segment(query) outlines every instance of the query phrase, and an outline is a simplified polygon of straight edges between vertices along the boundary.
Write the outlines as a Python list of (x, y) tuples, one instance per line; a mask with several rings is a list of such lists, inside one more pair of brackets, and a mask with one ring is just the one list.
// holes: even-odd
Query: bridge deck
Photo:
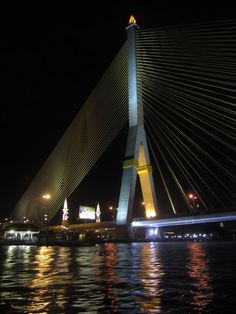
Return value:
[(194, 216), (170, 218), (165, 219), (151, 220), (147, 220), (133, 221), (132, 224), (133, 227), (160, 227), (169, 226), (186, 225), (195, 224), (208, 223), (219, 222), (236, 220), (236, 212), (228, 212), (226, 213), (220, 213), (205, 215)]

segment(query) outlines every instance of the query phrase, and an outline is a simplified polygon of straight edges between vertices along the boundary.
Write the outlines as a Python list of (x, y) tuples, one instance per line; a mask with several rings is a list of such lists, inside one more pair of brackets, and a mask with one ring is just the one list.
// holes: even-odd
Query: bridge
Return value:
[[(20, 221), (25, 216), (39, 224), (46, 214), (48, 221), (52, 221), (58, 212), (64, 210), (62, 225), (67, 226), (67, 207), (63, 208), (64, 199), (68, 200), (105, 151), (123, 129), (127, 127), (127, 139), (116, 219), (113, 223), (107, 222), (107, 226), (115, 225), (119, 230), (126, 226), (139, 227), (155, 227), (229, 220), (235, 220), (235, 212), (227, 213), (228, 208), (235, 208), (235, 177), (234, 173), (235, 159), (235, 120), (236, 74), (235, 45), (236, 21), (224, 21), (162, 29), (140, 29), (132, 16), (127, 27), (127, 40), (61, 139), (15, 207), (12, 217)], [(183, 218), (177, 217), (166, 219), (161, 218), (167, 208), (168, 214), (176, 215), (184, 206), (189, 212), (200, 209), (222, 208), (222, 214), (202, 215), (193, 219), (192, 216)], [(146, 218), (138, 221), (134, 219), (135, 200), (138, 177)], [(51, 196), (47, 204), (38, 197), (46, 192)], [(70, 229), (83, 227), (71, 224)], [(164, 190), (165, 198), (159, 197)], [(51, 230), (56, 230), (58, 226), (52, 226)]]

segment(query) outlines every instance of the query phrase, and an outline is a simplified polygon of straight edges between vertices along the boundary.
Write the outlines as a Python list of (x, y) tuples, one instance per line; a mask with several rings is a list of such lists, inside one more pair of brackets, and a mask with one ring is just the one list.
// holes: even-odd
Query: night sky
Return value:
[[(11, 211), (63, 134), (125, 41), (126, 37), (126, 28), (130, 14), (134, 14), (140, 27), (147, 28), (158, 26), (169, 26), (236, 17), (235, 10), (228, 5), (223, 6), (211, 1), (212, 6), (204, 4), (189, 1), (187, 6), (178, 2), (178, 7), (174, 1), (98, 1), (99, 5), (94, 6), (92, 1), (82, 7), (82, 1), (78, 1), (75, 7), (63, 6), (54, 8), (42, 7), (28, 7), (17, 9), (8, 8), (2, 11), (1, 28), (1, 73), (2, 77), (1, 92), (1, 113), (0, 117), (1, 139), (1, 190), (0, 217), (7, 216)], [(106, 157), (108, 164), (111, 157)]]

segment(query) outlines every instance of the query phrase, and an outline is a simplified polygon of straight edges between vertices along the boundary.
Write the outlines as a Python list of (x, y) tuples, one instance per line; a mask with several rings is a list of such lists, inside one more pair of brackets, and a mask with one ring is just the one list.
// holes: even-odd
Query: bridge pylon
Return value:
[(142, 99), (141, 94), (138, 88), (136, 52), (136, 31), (139, 28), (133, 16), (131, 16), (129, 24), (126, 28), (127, 32), (128, 46), (128, 79), (129, 101), (129, 126), (128, 137), (126, 147), (125, 159), (123, 163), (123, 171), (120, 192), (116, 224), (124, 225), (128, 225), (132, 220), (137, 177), (139, 177), (140, 181), (142, 194), (147, 218), (152, 218), (158, 216), (156, 197), (152, 169), (150, 162), (149, 154), (144, 125), (143, 112), (143, 106)]

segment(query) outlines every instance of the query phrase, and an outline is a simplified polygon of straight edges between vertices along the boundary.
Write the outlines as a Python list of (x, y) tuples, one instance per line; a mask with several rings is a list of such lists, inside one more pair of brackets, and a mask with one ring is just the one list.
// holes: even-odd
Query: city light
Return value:
[(152, 207), (150, 203), (149, 202), (145, 208), (146, 216), (148, 218), (152, 218), (156, 217), (156, 213), (154, 208)]
[(49, 194), (45, 194), (41, 197), (45, 199), (50, 199), (51, 197), (51, 195)]
[(196, 197), (193, 193), (189, 193), (188, 196), (190, 199), (195, 199), (193, 200), (197, 199), (197, 195)]
[(197, 211), (197, 210), (199, 207), (199, 203), (197, 202), (198, 198), (195, 194), (191, 193), (190, 194), (189, 192), (188, 197), (190, 201), (190, 205), (191, 209), (193, 212)]

